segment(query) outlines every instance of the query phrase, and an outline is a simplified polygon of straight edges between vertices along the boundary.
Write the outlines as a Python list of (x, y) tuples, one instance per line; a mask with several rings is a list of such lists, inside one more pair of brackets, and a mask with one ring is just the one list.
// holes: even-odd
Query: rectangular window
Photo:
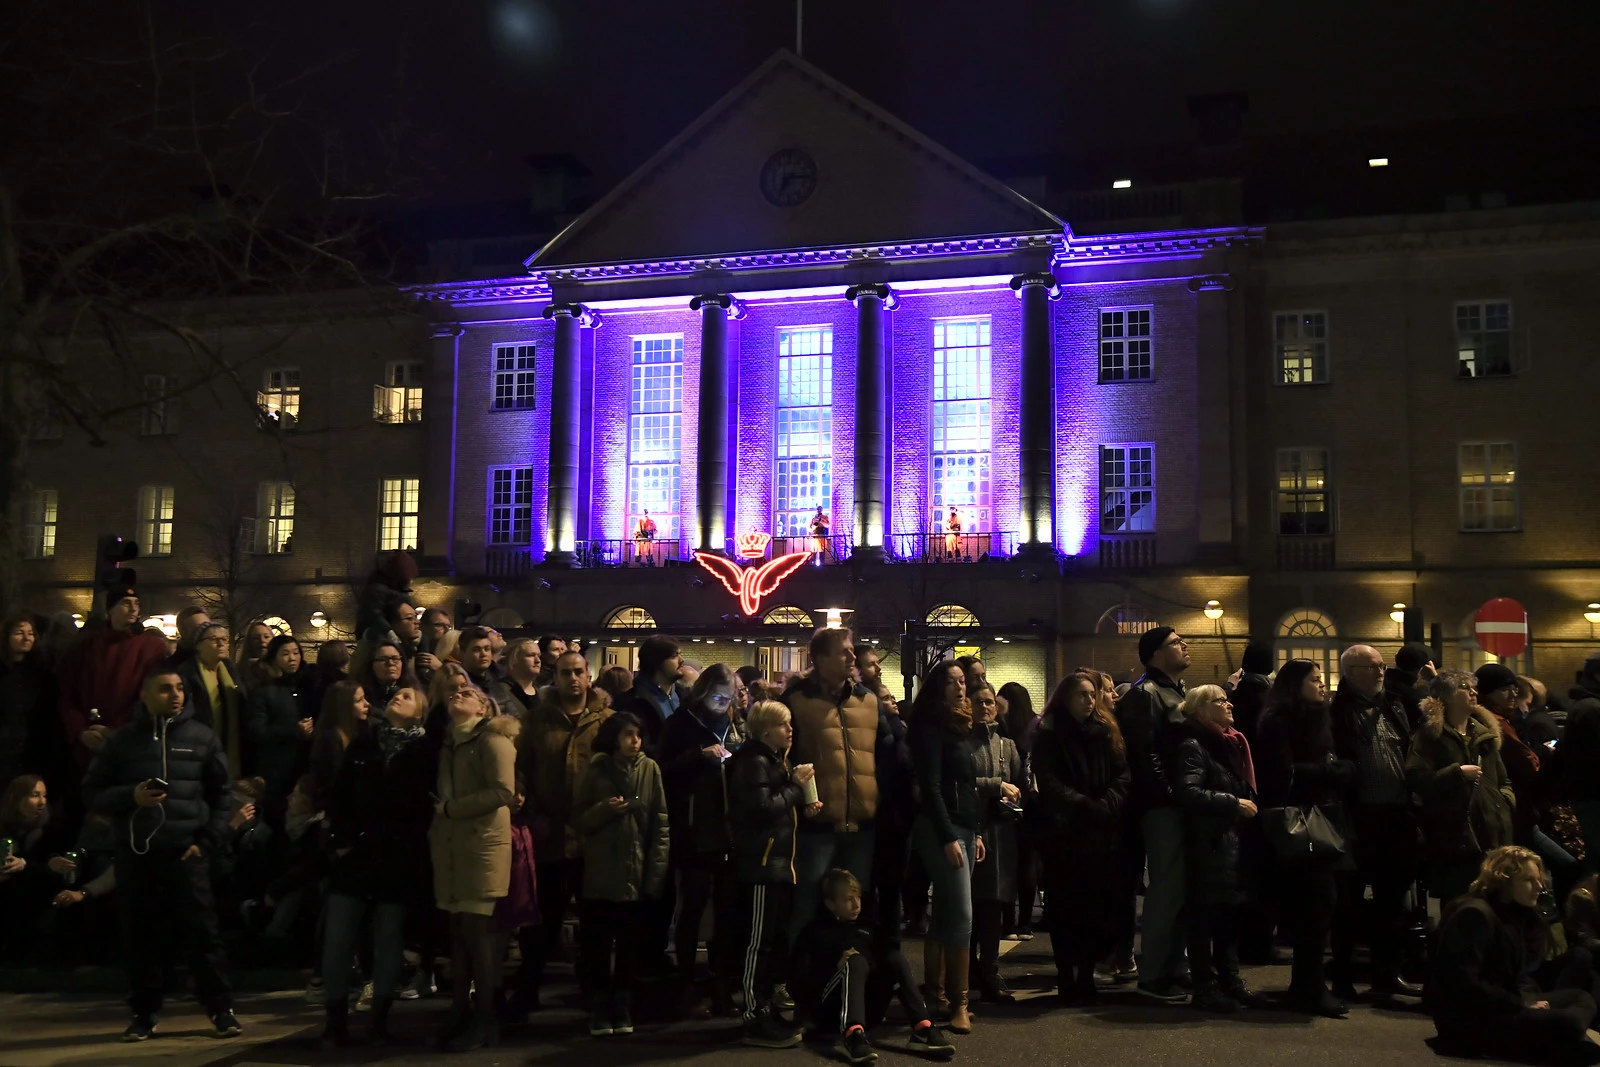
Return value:
[(641, 529), (647, 514), (658, 538), (672, 540), (679, 536), (682, 393), (684, 343), (681, 335), (633, 337), (632, 346), (631, 396), (628, 463), (628, 500), (627, 537)]
[(532, 468), (528, 466), (490, 468), (490, 495), (488, 543), (494, 545), (525, 545), (531, 542), (532, 492)]
[(1508, 301), (1457, 304), (1455, 310), (1456, 347), (1459, 377), (1474, 378), (1512, 375), (1513, 369), (1511, 305)]
[(532, 410), (536, 403), (536, 371), (535, 364), (536, 346), (532, 344), (507, 344), (493, 346), (493, 410)]
[(833, 333), (831, 326), (785, 328), (778, 331), (778, 378), (774, 537), (806, 537), (817, 507), (831, 512), (831, 418)]
[(933, 533), (969, 533), (990, 531), (991, 487), (991, 323), (988, 317), (934, 321), (930, 523)]
[(174, 402), (168, 398), (169, 380), (166, 375), (152, 374), (143, 376), (143, 398), (145, 403), (141, 411), (141, 436), (159, 436), (173, 432), (169, 417), (171, 406)]
[(1101, 532), (1108, 534), (1141, 534), (1155, 532), (1155, 490), (1153, 460), (1153, 443), (1103, 445), (1100, 451)]
[(1313, 448), (1278, 449), (1277, 458), (1277, 503), (1279, 535), (1300, 536), (1326, 536), (1332, 533), (1332, 515), (1329, 498), (1328, 467), (1328, 450)]
[(380, 497), (379, 551), (415, 550), (418, 542), (420, 483), (417, 478), (385, 478), (382, 482)]
[(169, 486), (146, 486), (139, 489), (138, 508), (138, 543), (143, 556), (166, 556), (171, 554), (172, 548), (174, 505), (174, 488)]
[(260, 484), (258, 491), (258, 516), (254, 551), (265, 554), (288, 554), (292, 552), (295, 520), (295, 491), (291, 482), (265, 482)]
[(1517, 447), (1513, 442), (1468, 442), (1460, 445), (1458, 455), (1460, 490), (1460, 529), (1469, 532), (1513, 531), (1520, 528), (1520, 506), (1517, 479)]
[(383, 383), (374, 388), (374, 420), (386, 424), (420, 423), (423, 412), (423, 363), (419, 361), (399, 361), (386, 363)]
[(1099, 379), (1101, 383), (1128, 381), (1151, 380), (1153, 376), (1151, 344), (1151, 308), (1100, 310), (1100, 366)]
[(1328, 381), (1327, 314), (1323, 311), (1277, 312), (1274, 317), (1274, 348), (1277, 383), (1287, 385), (1319, 384)]
[(35, 489), (28, 493), (24, 523), (24, 557), (35, 560), (55, 557), (58, 517), (58, 500), (57, 491), (53, 489)]
[(258, 405), (264, 418), (274, 422), (284, 429), (292, 428), (298, 421), (300, 412), (300, 369), (296, 367), (268, 368), (263, 375), (263, 386), (258, 395)]

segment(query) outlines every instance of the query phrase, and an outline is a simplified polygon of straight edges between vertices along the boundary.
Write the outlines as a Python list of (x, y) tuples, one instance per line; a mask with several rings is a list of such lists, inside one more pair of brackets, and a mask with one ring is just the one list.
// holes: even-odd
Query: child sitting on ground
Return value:
[(882, 1023), (891, 997), (898, 995), (912, 1025), (907, 1049), (932, 1058), (947, 1059), (954, 1055), (954, 1046), (932, 1023), (907, 961), (893, 944), (876, 938), (870, 925), (860, 922), (862, 891), (859, 881), (848, 870), (831, 869), (822, 881), (823, 908), (798, 938), (790, 988), (798, 1007), (817, 1020), (838, 1018), (840, 1036), (834, 1050), (850, 1064), (869, 1064), (877, 1059), (867, 1035), (868, 1028)]
[(574, 826), (582, 839), (584, 859), (580, 917), (580, 963), (584, 989), (591, 1002), (590, 1034), (596, 1036), (632, 1034), (631, 997), (637, 962), (643, 900), (659, 898), (665, 885), (668, 863), (668, 813), (659, 765), (643, 753), (643, 727), (638, 717), (621, 711), (600, 726), (594, 742), (595, 755), (579, 785), (574, 806)]

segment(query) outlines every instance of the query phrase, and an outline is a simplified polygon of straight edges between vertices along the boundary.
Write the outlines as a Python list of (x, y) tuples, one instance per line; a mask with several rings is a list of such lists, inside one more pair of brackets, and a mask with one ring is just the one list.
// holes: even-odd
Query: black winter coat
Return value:
[(1237, 904), (1241, 899), (1240, 799), (1254, 800), (1254, 792), (1247, 783), (1228, 742), (1218, 731), (1190, 718), (1173, 729), (1169, 768), (1176, 804), (1181, 813), (1184, 831), (1186, 881), (1188, 894), (1205, 893), (1214, 904)]
[(668, 719), (662, 730), (657, 759), (662, 771), (668, 808), (671, 856), (674, 866), (695, 857), (721, 857), (729, 851), (731, 841), (728, 825), (728, 794), (723, 759), (705, 754), (704, 748), (722, 743), (712, 728), (701, 717), (701, 708), (683, 708)]
[[(1339, 759), (1359, 766), (1365, 754), (1364, 737), (1364, 725), (1368, 704), (1352, 686), (1342, 683), (1332, 699), (1329, 710), (1330, 724), (1335, 750)], [(1420, 710), (1417, 718), (1413, 718), (1402, 700), (1396, 694), (1381, 690), (1376, 699), (1379, 713), (1387, 719), (1401, 740), (1402, 762), (1409, 756), (1412, 735), (1421, 722)]]
[(1263, 807), (1319, 806), (1340, 828), (1344, 828), (1343, 798), (1354, 781), (1355, 764), (1339, 758), (1335, 748), (1328, 707), (1300, 702), (1286, 709), (1269, 710), (1263, 715), (1259, 730), (1260, 743), (1254, 753), (1259, 792)]
[(1468, 895), (1444, 918), (1438, 932), (1423, 999), (1424, 1007), (1433, 1018), (1440, 1037), (1450, 1041), (1475, 1043), (1474, 1039), (1486, 1033), (1489, 1023), (1523, 1011), (1525, 995), (1538, 992), (1527, 976), (1529, 947), (1541, 944), (1544, 926), (1536, 912), (1513, 903), (1493, 901)]
[(805, 1006), (813, 1017), (821, 1003), (824, 991), (838, 969), (844, 952), (853, 949), (872, 963), (876, 963), (874, 952), (877, 942), (872, 928), (860, 919), (847, 922), (836, 917), (824, 905), (819, 907), (815, 919), (806, 926), (795, 943), (793, 957), (790, 964), (789, 989), (797, 1005)]
[[(435, 811), (431, 797), (438, 776), (439, 744), (424, 732), (398, 743), (386, 760), (379, 733), (398, 734), (387, 723), (375, 722), (349, 743), (332, 789), (328, 817), (329, 844), (335, 852), (329, 880), (330, 892), (403, 904), (431, 905), (433, 884), (428, 832)], [(336, 851), (347, 848), (352, 851), (340, 858)]]
[(1586, 673), (1570, 691), (1569, 695), (1573, 702), (1568, 709), (1565, 729), (1557, 751), (1564, 774), (1564, 784), (1570, 801), (1576, 802), (1600, 800), (1600, 678)]
[(1135, 816), (1150, 810), (1169, 806), (1172, 802), (1170, 783), (1160, 761), (1165, 747), (1164, 732), (1180, 720), (1178, 710), (1185, 695), (1183, 684), (1154, 671), (1148, 671), (1121, 697), (1116, 706), (1115, 715), (1126, 746), (1127, 759), (1132, 777), (1131, 807)]
[[(228, 843), (231, 786), (226, 759), (216, 734), (197, 720), (191, 707), (184, 707), (175, 717), (158, 720), (141, 705), (130, 723), (114, 733), (94, 757), (82, 783), (88, 808), (113, 819), (119, 851), (129, 847), (130, 838), (141, 852), (148, 847), (181, 851), (194, 843), (210, 854)], [(138, 783), (159, 777), (170, 783), (166, 801), (157, 808), (141, 808), (134, 803), (133, 790)]]
[(1029, 759), (1034, 796), (1025, 800), (1024, 809), (1043, 850), (1082, 858), (1103, 857), (1115, 853), (1121, 840), (1123, 823), (1122, 815), (1131, 787), (1131, 774), (1125, 757), (1114, 748), (1109, 727), (1094, 718), (1081, 722), (1069, 714), (1059, 715), (1052, 713), (1040, 718)]
[(301, 674), (274, 679), (250, 691), (244, 715), (244, 734), (253, 755), (253, 762), (246, 760), (256, 775), (265, 779), (268, 795), (283, 797), (292, 792), (297, 779), (308, 767), (310, 742), (297, 725), (302, 718), (316, 718), (311, 706), (312, 692), (308, 682)]
[(1234, 707), (1235, 728), (1254, 746), (1257, 742), (1260, 718), (1264, 710), (1271, 683), (1270, 678), (1266, 675), (1251, 672), (1242, 674), (1230, 697)]
[(1426, 684), (1419, 684), (1416, 673), (1400, 671), (1396, 668), (1390, 667), (1385, 670), (1384, 681), (1384, 691), (1387, 696), (1400, 703), (1414, 729), (1422, 725), (1424, 718), (1421, 708), (1421, 701), (1428, 696), (1428, 688)]
[(804, 788), (791, 780), (786, 761), (760, 740), (751, 738), (728, 762), (730, 824), (737, 876), (742, 884), (795, 884), (794, 859), (798, 809), (804, 802)]
[(878, 805), (875, 817), (879, 834), (908, 834), (916, 813), (915, 795), (913, 787), (915, 778), (907, 735), (910, 726), (901, 715), (888, 713), (880, 702), (879, 728), (875, 748), (875, 772), (878, 788)]
[(976, 770), (965, 736), (946, 724), (916, 719), (907, 732), (918, 789), (918, 813), (927, 819), (941, 844), (958, 840), (958, 828), (976, 835), (980, 833), (983, 823), (983, 808), (978, 794)]

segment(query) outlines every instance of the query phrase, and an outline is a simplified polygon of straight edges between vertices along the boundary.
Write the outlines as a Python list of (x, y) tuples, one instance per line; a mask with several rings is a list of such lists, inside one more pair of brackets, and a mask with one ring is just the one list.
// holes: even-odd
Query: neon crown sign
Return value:
[[(762, 599), (777, 591), (783, 581), (801, 567), (812, 554), (808, 551), (788, 553), (758, 565), (744, 566), (722, 555), (697, 550), (693, 555), (696, 562), (719, 580), (725, 589), (738, 598), (742, 612), (750, 617), (758, 614)], [(761, 531), (737, 534), (734, 539), (739, 556), (747, 560), (756, 560), (764, 555), (772, 538)]]

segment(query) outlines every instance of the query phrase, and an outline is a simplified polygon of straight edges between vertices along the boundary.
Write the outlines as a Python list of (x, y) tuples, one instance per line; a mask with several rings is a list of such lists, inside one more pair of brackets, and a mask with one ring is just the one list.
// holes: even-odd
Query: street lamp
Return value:
[(1213, 621), (1221, 619), (1224, 614), (1224, 610), (1219, 601), (1213, 599), (1206, 602), (1204, 609), (1204, 616)]
[(1600, 622), (1600, 603), (1589, 603), (1585, 611), (1583, 616), (1590, 625), (1591, 631), (1591, 639), (1595, 638), (1595, 625)]
[(320, 629), (328, 626), (328, 621), (324, 612), (320, 610), (316, 610), (311, 614), (309, 622), (311, 627), (315, 629)]

